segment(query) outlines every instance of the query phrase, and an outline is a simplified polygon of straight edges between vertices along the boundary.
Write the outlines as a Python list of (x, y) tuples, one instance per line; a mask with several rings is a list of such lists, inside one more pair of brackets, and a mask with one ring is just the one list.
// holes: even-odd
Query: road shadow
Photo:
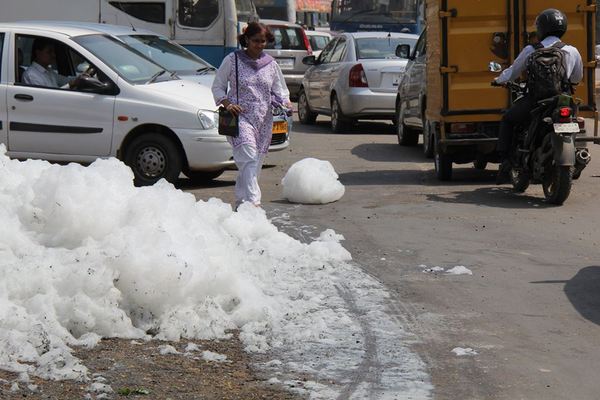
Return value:
[[(349, 127), (344, 131), (338, 135), (375, 134), (382, 134), (386, 135), (395, 134), (394, 126), (390, 123), (370, 121), (361, 121)], [(300, 122), (295, 120), (292, 130), (292, 134), (299, 129), (300, 125), (303, 134), (329, 134), (336, 135), (336, 133), (332, 132), (331, 128), (330, 119), (324, 120), (318, 119), (315, 124), (307, 125), (301, 124)]]
[(181, 178), (176, 181), (174, 185), (177, 189), (186, 190), (200, 189), (207, 188), (217, 188), (235, 186), (235, 180), (225, 179), (221, 177), (214, 180), (206, 181), (200, 181), (194, 180), (187, 178)]
[(413, 162), (430, 163), (433, 167), (432, 160), (426, 158), (423, 153), (422, 146), (414, 147), (406, 147), (391, 143), (366, 143), (355, 146), (351, 151), (352, 154), (367, 161), (376, 162)]
[(543, 198), (515, 193), (511, 188), (505, 187), (484, 187), (471, 190), (463, 190), (450, 192), (444, 195), (434, 194), (426, 194), (427, 200), (437, 202), (455, 204), (471, 204), (490, 207), (516, 209), (527, 209), (556, 207), (556, 206), (546, 203)]
[(580, 314), (581, 316), (594, 323), (600, 326), (600, 266), (589, 266), (578, 271), (576, 275), (565, 283), (564, 291), (567, 297), (574, 307)]

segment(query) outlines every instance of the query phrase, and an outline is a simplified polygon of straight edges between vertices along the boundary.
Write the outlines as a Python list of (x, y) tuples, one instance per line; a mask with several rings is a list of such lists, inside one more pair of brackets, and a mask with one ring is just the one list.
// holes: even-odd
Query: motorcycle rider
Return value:
[[(529, 118), (532, 110), (536, 104), (534, 97), (531, 93), (528, 93), (513, 104), (504, 114), (501, 122), (497, 150), (502, 160), (498, 173), (497, 180), (498, 184), (509, 182), (509, 174), (511, 167), (510, 159), (512, 142), (514, 128), (519, 124), (526, 122)], [(557, 9), (546, 9), (537, 16), (535, 23), (540, 46), (547, 48), (556, 44), (567, 30), (567, 19), (565, 14)], [(565, 80), (572, 85), (579, 83), (583, 77), (583, 62), (579, 52), (574, 46), (566, 45), (561, 49), (565, 54), (564, 60), (566, 75)], [(511, 66), (502, 72), (494, 81), (498, 86), (519, 78), (527, 68), (529, 56), (537, 49), (532, 45), (527, 45), (516, 58)]]

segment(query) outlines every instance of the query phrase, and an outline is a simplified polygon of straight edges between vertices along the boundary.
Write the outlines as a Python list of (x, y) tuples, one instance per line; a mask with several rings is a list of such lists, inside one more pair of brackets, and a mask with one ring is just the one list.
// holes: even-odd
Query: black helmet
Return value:
[(535, 22), (538, 36), (540, 41), (549, 36), (554, 36), (561, 38), (567, 30), (567, 19), (565, 14), (561, 11), (557, 9), (546, 9), (538, 15)]

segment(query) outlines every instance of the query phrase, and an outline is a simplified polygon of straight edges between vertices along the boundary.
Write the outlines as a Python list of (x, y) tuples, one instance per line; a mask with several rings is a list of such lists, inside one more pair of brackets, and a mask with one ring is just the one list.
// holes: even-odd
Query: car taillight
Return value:
[(306, 33), (304, 29), (301, 29), (302, 34), (305, 47), (306, 47), (309, 56), (313, 54), (312, 46), (311, 48), (310, 42)]
[(560, 117), (565, 118), (570, 117), (572, 112), (571, 108), (567, 107), (561, 107), (559, 113), (560, 113)]
[(472, 123), (453, 123), (451, 124), (450, 125), (450, 133), (457, 134), (475, 133), (477, 131), (477, 127), (476, 124)]
[(362, 64), (357, 64), (351, 68), (349, 72), (349, 87), (368, 87), (368, 84), (365, 72), (363, 68)]

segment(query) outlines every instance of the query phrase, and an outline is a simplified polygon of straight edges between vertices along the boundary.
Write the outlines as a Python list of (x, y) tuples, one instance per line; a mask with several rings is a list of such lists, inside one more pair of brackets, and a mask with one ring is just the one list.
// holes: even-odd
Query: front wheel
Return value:
[(308, 103), (307, 96), (304, 90), (305, 89), (301, 89), (298, 98), (298, 116), (301, 123), (304, 124), (311, 125), (315, 123), (317, 118), (318, 114), (313, 112), (310, 108)]
[(553, 165), (546, 169), (548, 173), (544, 175), (542, 183), (545, 197), (549, 203), (557, 205), (562, 205), (569, 196), (572, 184), (573, 167), (569, 166)]
[(163, 178), (172, 183), (176, 181), (182, 169), (182, 157), (177, 146), (173, 140), (162, 134), (155, 132), (149, 132), (136, 137), (127, 147), (124, 154), (124, 162), (134, 171), (134, 182), (136, 186), (141, 186), (152, 185)]
[(396, 130), (399, 144), (402, 146), (413, 146), (417, 145), (419, 136), (418, 132), (412, 129), (407, 127), (404, 123), (404, 119), (405, 107), (401, 101), (400, 104), (397, 108), (397, 115)]

